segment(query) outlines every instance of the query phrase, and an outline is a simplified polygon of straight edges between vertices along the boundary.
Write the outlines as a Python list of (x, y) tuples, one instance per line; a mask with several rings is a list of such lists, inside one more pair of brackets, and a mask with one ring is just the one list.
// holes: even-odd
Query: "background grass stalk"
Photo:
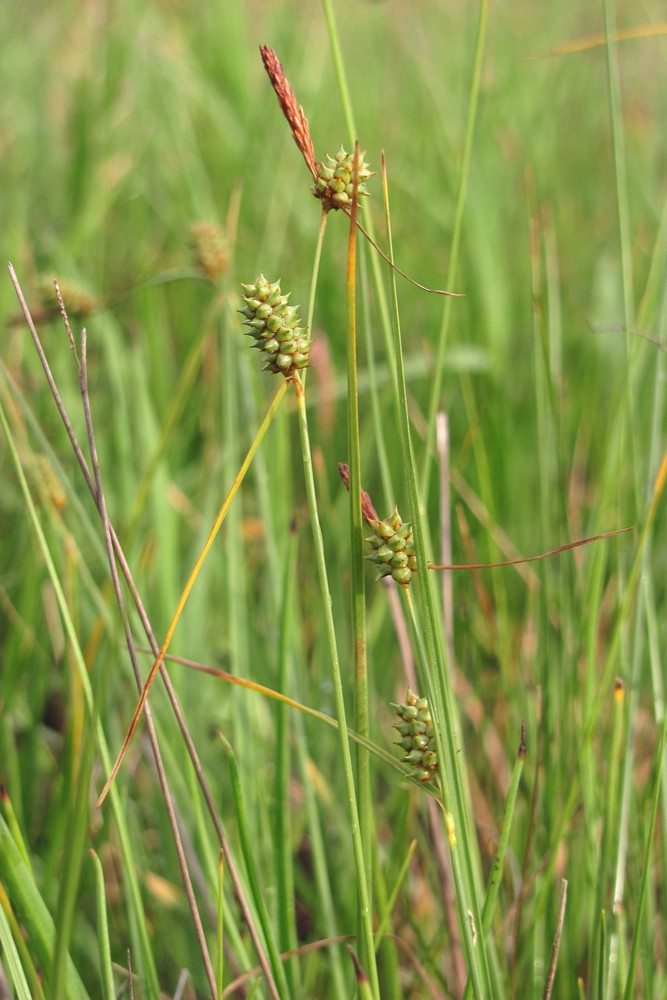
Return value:
[(339, 731), (339, 738), (356, 873), (359, 899), (359, 917), (362, 928), (363, 961), (371, 983), (372, 995), (379, 1000), (379, 987), (373, 939), (372, 914), (368, 890), (369, 880), (366, 871), (366, 867), (347, 726), (344, 691), (340, 666), (324, 546), (318, 511), (304, 390), (297, 372), (294, 381), (308, 506), (315, 549), (315, 558), (320, 587)]
[[(5, 910), (4, 905), (0, 905), (0, 941), (3, 951), (3, 960), (7, 970), (9, 980), (16, 992), (17, 1000), (34, 1000), (38, 997), (43, 1000), (43, 994), (39, 988), (39, 981), (35, 978), (37, 989), (31, 992), (24, 969), (19, 951), (21, 940), (21, 932), (17, 926), (17, 938), (13, 935), (9, 920)], [(0, 894), (5, 895), (0, 887)], [(24, 942), (23, 949), (27, 951)]]
[(649, 824), (646, 834), (642, 873), (636, 907), (636, 911), (628, 971), (622, 1000), (630, 1000), (636, 995), (635, 982), (635, 975), (637, 960), (642, 939), (643, 927), (649, 882), (652, 876), (650, 864), (660, 798), (665, 752), (667, 745), (667, 713), (665, 713), (660, 730), (660, 736), (655, 755), (656, 766), (653, 781), (653, 793), (652, 797)]
[[(612, 845), (614, 834), (620, 830), (619, 817), (618, 788), (621, 763), (621, 742), (623, 734), (624, 708), (624, 691), (622, 683), (617, 682), (614, 693), (613, 725), (610, 744), (609, 761), (609, 768), (606, 780), (605, 812), (599, 856), (594, 912), (599, 920), (599, 914), (605, 911), (610, 914), (611, 928), (607, 928), (605, 942), (609, 943), (613, 927), (613, 900), (610, 900), (610, 881), (609, 877), (613, 860), (612, 855)], [(604, 966), (603, 977), (606, 981), (610, 959), (610, 954), (599, 953), (596, 949), (591, 957), (592, 981), (598, 981), (600, 967)], [(591, 942), (598, 945), (601, 939), (592, 929)]]
[(102, 864), (97, 854), (91, 848), (90, 855), (94, 866), (97, 898), (98, 928), (98, 938), (101, 990), (103, 1000), (115, 1000), (116, 995), (114, 985), (107, 911), (106, 891)]
[[(477, 115), (488, 20), (488, 0), (480, 0), (479, 15), (465, 134), (450, 249), (450, 253), (445, 288), (454, 289), (458, 275), (460, 245), (463, 227), (463, 217), (471, 165), (475, 127)], [(435, 438), (437, 412), (441, 405), (442, 378), (445, 366), (445, 357), (454, 300), (447, 295), (443, 305), (443, 313), (433, 374), (428, 415), (428, 429), (421, 480), (422, 496), (428, 497), (432, 466), (431, 445)]]
[[(292, 733), (287, 705), (279, 701), (276, 707), (276, 731), (275, 820), (275, 837), (279, 950), (283, 953), (295, 950), (297, 946), (297, 935), (295, 923), (295, 909), (293, 859), (293, 836), (290, 781), (291, 769), (291, 758), (290, 745)], [(287, 548), (284, 554), (284, 572), (281, 589), (282, 595), (282, 606), (280, 610), (280, 634), (278, 656), (278, 689), (284, 693), (289, 689), (292, 671), (290, 670), (293, 614), (293, 582), (296, 576), (296, 529), (290, 532)], [(286, 965), (286, 973), (292, 997), (301, 993), (298, 963), (290, 960)]]
[(264, 936), (279, 998), (287, 1000), (291, 995), (288, 986), (284, 968), (259, 880), (256, 861), (253, 855), (248, 819), (244, 801), (237, 759), (232, 747), (224, 734), (220, 733), (219, 737), (226, 752), (229, 764), (236, 819), (238, 823), (241, 848), (254, 904)]
[[(62, 875), (58, 900), (55, 925), (56, 929), (50, 991), (53, 1000), (66, 996), (67, 967), (76, 910), (76, 901), (88, 828), (91, 775), (94, 761), (95, 746), (90, 718), (86, 718), (83, 727), (81, 745), (74, 754), (74, 762), (70, 779), (70, 810), (67, 837), (62, 867)], [(76, 675), (72, 679), (76, 684)]]
[(225, 864), (224, 853), (220, 849), (218, 859), (217, 905), (216, 907), (217, 919), (216, 934), (217, 948), (216, 973), (218, 997), (222, 997), (223, 992), (224, 972), (224, 870)]
[[(525, 728), (522, 724), (522, 735), (513, 770), (510, 787), (507, 798), (505, 812), (497, 850), (494, 859), (488, 883), (482, 911), (482, 921), (483, 935), (488, 936), (491, 930), (495, 907), (502, 880), (506, 853), (513, 821), (521, 779), (523, 772), (526, 751), (525, 736)], [(472, 982), (469, 978), (464, 995), (464, 1000), (471, 996), (472, 988)]]

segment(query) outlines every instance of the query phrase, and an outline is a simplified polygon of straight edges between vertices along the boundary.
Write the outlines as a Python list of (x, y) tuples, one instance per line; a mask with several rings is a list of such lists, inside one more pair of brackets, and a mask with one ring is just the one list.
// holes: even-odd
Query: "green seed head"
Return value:
[[(346, 208), (352, 204), (353, 189), (354, 153), (346, 153), (342, 146), (334, 158), (327, 153), (324, 160), (317, 164), (317, 174), (313, 194), (322, 201), (326, 210)], [(364, 189), (364, 184), (373, 174), (364, 160), (365, 151), (359, 153), (358, 170), (358, 197), (367, 196), (368, 192)]]
[(403, 523), (395, 506), (390, 517), (383, 521), (369, 519), (367, 523), (373, 533), (368, 540), (372, 549), (368, 557), (378, 568), (380, 578), (389, 575), (402, 586), (408, 586), (417, 568), (417, 564), (411, 527), (408, 522)]
[(408, 688), (404, 704), (391, 704), (399, 719), (394, 725), (401, 737), (396, 743), (404, 752), (401, 760), (411, 766), (410, 776), (423, 783), (433, 780), (438, 768), (438, 764), (435, 746), (433, 726), (427, 699), (419, 697)]
[(289, 305), (289, 294), (282, 295), (279, 281), (270, 283), (261, 274), (253, 284), (242, 284), (244, 307), (238, 311), (244, 316), (244, 325), (248, 327), (246, 335), (253, 338), (252, 347), (263, 351), (265, 363), (262, 369), (282, 374), (287, 378), (292, 378), (295, 372), (308, 366), (310, 343), (299, 323), (298, 307)]

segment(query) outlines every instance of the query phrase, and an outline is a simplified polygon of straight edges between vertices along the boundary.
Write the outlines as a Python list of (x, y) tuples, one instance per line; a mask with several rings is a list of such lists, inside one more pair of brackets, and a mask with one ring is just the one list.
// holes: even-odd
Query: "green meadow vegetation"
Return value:
[[(0, 282), (0, 996), (24, 1000), (241, 997), (385, 1000), (470, 998), (661, 999), (667, 995), (667, 782), (665, 762), (666, 539), (663, 490), (667, 469), (667, 26), (658, 0), (565, 4), (418, 1), (223, 2), (33, 0), (0, 5), (0, 244), (9, 268)], [(274, 49), (308, 121), (317, 161), (348, 151), (345, 212), (313, 197), (313, 180), (263, 67), (260, 44)], [(159, 667), (131, 740), (127, 740), (142, 684)], [(58, 308), (56, 278), (72, 336)]]

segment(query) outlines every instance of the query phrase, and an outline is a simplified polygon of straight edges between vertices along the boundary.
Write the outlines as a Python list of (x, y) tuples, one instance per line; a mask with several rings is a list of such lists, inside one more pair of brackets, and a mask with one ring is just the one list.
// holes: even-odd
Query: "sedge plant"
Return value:
[[(80, 54), (90, 33), (104, 80), (62, 62), (45, 122), (68, 137), (41, 147), (36, 133), (29, 172), (20, 155), (3, 158), (4, 176), (35, 188), (34, 259), (19, 261), (36, 308), (27, 305), (16, 275), (0, 387), (0, 415), (7, 448), (5, 506), (15, 529), (3, 533), (2, 607), (8, 628), (0, 685), (3, 792), (0, 825), (0, 973), (16, 996), (180, 995), (300, 997), (662, 997), (666, 987), (660, 911), (665, 868), (664, 671), (660, 640), (663, 575), (666, 210), (640, 145), (654, 108), (639, 88), (648, 67), (633, 60), (657, 41), (650, 26), (617, 27), (613, 2), (604, 2), (596, 36), (569, 11), (558, 14), (558, 46), (506, 29), (513, 11), (428, 9), (393, 32), (381, 4), (347, 19), (343, 5), (324, 0), (323, 15), (299, 12), (296, 46), (282, 11), (267, 31), (306, 90), (329, 153), (316, 155), (309, 124), (273, 49), (262, 45), (261, 58), (309, 174), (315, 201), (292, 183), (293, 152), (268, 89), (246, 90), (261, 69), (241, 4), (195, 11), (175, 43), (179, 13), (126, 4), (122, 26), (76, 22)], [(58, 270), (83, 271), (81, 247), (90, 247), (88, 281), (45, 283), (37, 275), (49, 253)], [(555, 149), (564, 93), (575, 95), (583, 124)], [(354, 86), (355, 50), (380, 24), (396, 45), (368, 45), (362, 86)], [(37, 386), (46, 377), (76, 462), (70, 462)], [(426, 286), (455, 283), (466, 299), (433, 295), (403, 282), (395, 259)], [(74, 143), (61, 191), (44, 185), (44, 171)], [(48, 14), (42, 44), (71, 53), (71, 40)], [(51, 336), (61, 315), (88, 332), (61, 343)], [(376, 167), (385, 140), (393, 152), (375, 180), (358, 138)], [(26, 198), (7, 204), (14, 239)], [(144, 189), (133, 156), (154, 165)], [(448, 458), (435, 434), (449, 416)], [(21, 79), (19, 32), (8, 56)], [(21, 335), (29, 328), (41, 372)], [(405, 72), (386, 74), (384, 52)]]

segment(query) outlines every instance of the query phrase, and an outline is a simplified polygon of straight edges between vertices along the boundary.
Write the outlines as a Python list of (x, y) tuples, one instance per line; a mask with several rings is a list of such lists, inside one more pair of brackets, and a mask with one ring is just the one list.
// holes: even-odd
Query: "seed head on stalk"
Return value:
[(265, 360), (264, 370), (282, 374), (287, 378), (293, 377), (296, 372), (308, 366), (310, 343), (300, 324), (297, 306), (289, 306), (289, 294), (282, 295), (279, 280), (271, 283), (260, 273), (254, 284), (242, 284), (244, 305), (240, 312), (245, 318), (244, 323), (249, 329), (245, 334), (255, 339), (251, 346), (262, 352)]
[[(368, 539), (371, 546), (371, 551), (367, 558), (379, 567), (379, 578), (391, 575), (395, 581), (405, 587), (409, 586), (413, 574), (418, 571), (412, 530), (410, 522), (402, 522), (396, 506), (388, 519), (382, 520), (377, 513), (368, 494), (362, 489), (361, 494), (362, 516), (373, 533)], [(349, 491), (349, 469), (345, 463), (339, 463), (339, 472), (345, 486)]]
[(413, 769), (410, 775), (421, 783), (427, 783), (433, 779), (438, 769), (438, 762), (435, 747), (435, 733), (427, 698), (420, 698), (408, 687), (404, 704), (391, 704), (399, 719), (394, 725), (401, 737), (396, 743), (405, 751), (401, 762), (410, 764)]
[[(314, 195), (322, 201), (323, 206), (327, 211), (351, 208), (353, 193), (354, 154), (346, 152), (341, 144), (335, 158), (326, 153), (324, 161), (317, 163), (317, 174), (313, 191)], [(364, 159), (365, 151), (359, 153), (357, 195), (361, 197), (370, 194), (362, 185), (373, 175)]]
[(371, 552), (368, 557), (378, 568), (380, 577), (391, 575), (396, 582), (405, 587), (409, 586), (413, 575), (417, 570), (417, 564), (411, 522), (403, 522), (395, 505), (391, 514), (386, 520), (366, 520), (372, 532), (368, 539), (371, 546)]
[[(321, 201), (325, 214), (334, 209), (343, 210), (349, 217), (351, 208), (353, 181), (353, 154), (346, 153), (342, 146), (334, 158), (326, 154), (322, 162), (317, 161), (307, 119), (302, 107), (297, 103), (296, 97), (274, 50), (268, 46), (260, 45), (260, 51), (265, 69), (296, 143), (314, 180), (313, 194)], [(398, 268), (357, 219), (356, 224), (364, 236), (393, 269), (416, 287), (430, 293), (451, 296), (460, 294), (440, 289), (430, 288), (414, 280)], [(360, 155), (358, 170), (358, 195), (368, 195), (362, 184), (374, 174), (363, 159), (365, 152)]]

